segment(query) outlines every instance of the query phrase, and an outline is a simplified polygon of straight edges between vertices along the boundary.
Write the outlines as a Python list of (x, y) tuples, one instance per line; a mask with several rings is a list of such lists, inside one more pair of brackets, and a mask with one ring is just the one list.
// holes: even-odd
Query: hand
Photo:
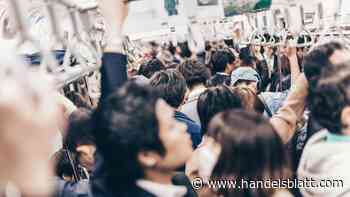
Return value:
[(126, 1), (124, 0), (100, 0), (99, 5), (101, 12), (104, 17), (106, 24), (107, 28), (107, 32), (109, 36), (109, 39), (113, 39), (116, 36), (121, 36), (122, 34), (122, 29), (126, 18), (128, 14), (128, 6)]
[(48, 180), (52, 176), (50, 166), (48, 162), (53, 150), (53, 146), (52, 142), (55, 137), (55, 132), (60, 119), (58, 107), (55, 105), (53, 94), (50, 87), (43, 86), (43, 87), (37, 85), (42, 84), (45, 79), (37, 76), (30, 78), (21, 76), (23, 78), (15, 78), (3, 79), (0, 89), (0, 110), (2, 114), (7, 114), (0, 118), (1, 123), (0, 150), (0, 155), (3, 155), (0, 159), (0, 182), (4, 183), (10, 180), (18, 187), (24, 196), (49, 196), (51, 185)]
[(294, 58), (297, 57), (297, 51), (296, 47), (287, 47), (286, 51), (286, 55), (290, 60), (290, 58)]

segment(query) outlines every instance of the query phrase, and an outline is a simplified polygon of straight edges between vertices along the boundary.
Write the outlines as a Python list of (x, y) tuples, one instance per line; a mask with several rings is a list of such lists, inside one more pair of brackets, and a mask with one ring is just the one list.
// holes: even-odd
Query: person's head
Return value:
[(311, 100), (310, 98), (310, 110), (316, 121), (318, 121), (321, 126), (325, 127), (328, 131), (332, 133), (342, 135), (340, 134), (350, 135), (349, 127), (350, 123), (350, 80), (349, 63), (344, 63), (346, 64), (336, 65), (331, 68), (324, 70), (316, 87), (313, 95)]
[(239, 87), (243, 87), (242, 86), (251, 88), (253, 91), (257, 93), (259, 91), (260, 77), (256, 70), (250, 67), (240, 67), (238, 68), (232, 72), (231, 77), (231, 86)]
[(146, 86), (141, 86), (131, 82), (128, 82), (105, 101), (96, 112), (95, 117), (96, 125), (95, 132), (98, 150), (103, 158), (103, 168), (107, 175), (106, 184), (114, 193), (130, 191), (135, 185), (136, 180), (141, 179), (151, 180), (157, 178), (157, 174), (167, 174), (175, 170), (184, 165), (191, 155), (192, 151), (192, 143), (185, 124), (178, 122), (174, 117), (174, 110), (160, 98), (157, 91), (150, 87)]
[[(68, 157), (67, 154), (67, 150), (65, 149), (60, 149), (59, 151), (54, 154), (51, 158), (51, 160), (54, 166), (54, 175), (64, 180), (68, 181), (72, 181), (74, 177), (74, 171), (71, 162)], [(75, 154), (72, 154), (72, 159), (76, 159), (75, 156)]]
[(264, 113), (265, 109), (264, 105), (255, 91), (250, 88), (246, 86), (241, 86), (237, 87), (234, 87), (232, 91), (236, 93), (240, 96), (242, 103), (243, 108), (247, 111), (250, 111), (262, 114)]
[(159, 60), (156, 58), (151, 59), (153, 60), (148, 61), (140, 66), (138, 73), (138, 75), (142, 75), (148, 78), (150, 78), (157, 72), (161, 70), (164, 70), (165, 68), (164, 64)]
[(224, 72), (228, 74), (232, 74), (231, 73), (236, 67), (236, 58), (233, 53), (230, 52), (226, 50), (221, 50), (217, 51), (212, 54), (210, 62), (211, 62), (212, 69), (212, 73), (214, 74), (220, 72)]
[(168, 69), (170, 70), (161, 71), (156, 73), (151, 79), (150, 84), (158, 93), (170, 106), (176, 109), (180, 107), (183, 103), (185, 100), (187, 89), (186, 81), (182, 74), (174, 69)]
[(220, 85), (218, 86), (209, 88), (200, 95), (198, 99), (197, 109), (201, 124), (202, 128), (202, 132), (205, 134), (207, 130), (210, 121), (217, 113), (230, 109), (238, 109), (243, 107), (242, 104), (241, 97), (237, 93), (232, 91), (228, 86)]
[(210, 72), (208, 68), (204, 65), (200, 64), (198, 61), (192, 60), (187, 60), (185, 61), (177, 67), (177, 69), (184, 77), (189, 88), (190, 89), (198, 85), (205, 85), (207, 81), (210, 77)]
[(192, 53), (189, 47), (188, 42), (181, 42), (183, 43), (178, 43), (178, 47), (180, 55), (183, 58), (188, 58), (192, 57)]
[(250, 67), (254, 69), (256, 68), (256, 60), (254, 56), (252, 54), (251, 47), (244, 47), (246, 48), (241, 48), (239, 53), (240, 65), (242, 67)]
[[(212, 180), (227, 179), (231, 179), (239, 181), (244, 180), (256, 181), (261, 180), (287, 180), (290, 176), (288, 157), (286, 153), (281, 139), (269, 121), (262, 116), (253, 112), (249, 112), (238, 110), (229, 110), (216, 115), (209, 124), (208, 132), (208, 136), (214, 139), (216, 146), (219, 146), (220, 151), (217, 162), (214, 168), (211, 178)], [(265, 197), (272, 196), (276, 190), (267, 188), (247, 188), (239, 190), (219, 190), (217, 194), (230, 197), (260, 196)], [(213, 153), (218, 152), (213, 150)]]
[(343, 63), (349, 60), (349, 50), (345, 46), (338, 42), (331, 42), (322, 45), (316, 46), (304, 57), (303, 62), (304, 73), (307, 78), (309, 82), (309, 87), (310, 93), (316, 87), (322, 73), (323, 69), (331, 67), (336, 64)]
[(251, 56), (246, 56), (248, 57), (242, 57), (240, 60), (241, 63), (240, 64), (241, 67), (249, 67), (255, 69), (256, 69), (256, 67), (257, 61), (255, 57)]
[(81, 166), (85, 167), (90, 173), (93, 169), (95, 161), (94, 155), (96, 150), (95, 140), (93, 135), (91, 119), (91, 114), (92, 112), (88, 110), (83, 108), (79, 108), (79, 109), (72, 113), (69, 118), (69, 123), (68, 130), (67, 134), (64, 139), (64, 143), (71, 152), (77, 154), (77, 160)]

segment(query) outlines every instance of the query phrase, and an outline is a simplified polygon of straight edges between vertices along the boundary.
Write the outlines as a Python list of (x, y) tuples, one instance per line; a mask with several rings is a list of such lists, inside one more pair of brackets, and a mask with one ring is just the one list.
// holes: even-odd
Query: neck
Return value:
[(225, 73), (229, 75), (230, 73), (230, 71), (227, 67), (224, 72)]
[(164, 172), (151, 169), (152, 170), (146, 170), (145, 175), (145, 179), (149, 181), (156, 182), (154, 183), (167, 184), (172, 184), (172, 181), (173, 173), (169, 172)]
[(205, 89), (207, 88), (203, 85), (205, 84), (196, 84), (198, 85), (194, 85), (191, 89), (190, 91), (192, 92), (192, 91)]

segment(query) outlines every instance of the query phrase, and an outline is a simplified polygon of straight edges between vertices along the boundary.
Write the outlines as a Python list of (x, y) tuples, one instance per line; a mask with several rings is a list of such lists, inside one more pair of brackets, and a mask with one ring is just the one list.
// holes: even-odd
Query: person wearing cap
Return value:
[[(251, 67), (240, 67), (234, 70), (231, 75), (231, 86), (240, 87), (247, 87), (253, 91), (259, 98), (264, 105), (265, 109), (265, 113), (271, 118), (270, 120), (281, 137), (283, 139), (284, 143), (288, 143), (292, 136), (295, 134), (296, 124), (303, 114), (305, 105), (305, 100), (307, 93), (306, 87), (308, 86), (304, 75), (301, 75), (300, 72), (299, 67), (297, 63), (296, 50), (290, 49), (287, 54), (290, 59), (291, 63), (292, 81), (292, 87), (289, 94), (281, 92), (274, 93), (266, 92), (261, 92), (260, 85), (262, 80), (256, 70)], [(275, 96), (271, 94), (277, 94)]]
[(240, 67), (238, 68), (232, 72), (231, 77), (231, 86), (235, 86), (237, 87), (242, 86), (246, 86), (250, 88), (256, 93), (258, 93), (259, 82), (261, 81), (259, 74), (252, 68), (250, 67)]

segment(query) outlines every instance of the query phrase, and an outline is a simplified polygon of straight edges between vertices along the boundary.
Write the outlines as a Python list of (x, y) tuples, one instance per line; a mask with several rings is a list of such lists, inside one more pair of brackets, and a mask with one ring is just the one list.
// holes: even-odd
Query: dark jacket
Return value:
[(101, 75), (101, 100), (103, 100), (114, 91), (123, 85), (127, 80), (127, 58), (125, 55), (114, 53), (104, 53), (102, 60)]
[(177, 111), (175, 113), (175, 119), (186, 124), (187, 126), (187, 132), (190, 134), (193, 146), (193, 148), (196, 148), (201, 142), (202, 138), (201, 127), (186, 115), (184, 113)]

